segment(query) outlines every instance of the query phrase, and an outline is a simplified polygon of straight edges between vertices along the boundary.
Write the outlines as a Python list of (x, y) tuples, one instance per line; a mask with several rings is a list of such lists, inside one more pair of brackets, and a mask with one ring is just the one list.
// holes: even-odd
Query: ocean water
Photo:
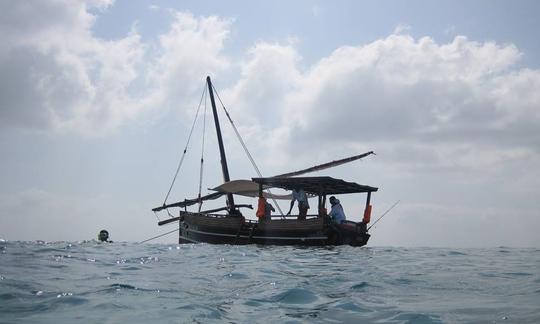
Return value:
[(220, 246), (204, 244), (177, 245), (122, 243), (102, 244), (94, 241), (76, 242), (24, 242), (0, 241), (0, 323), (7, 323), (223, 323), (516, 323), (540, 323), (540, 250), (507, 248), (476, 249), (404, 248), (372, 247), (354, 248), (349, 246), (326, 248), (243, 246)]

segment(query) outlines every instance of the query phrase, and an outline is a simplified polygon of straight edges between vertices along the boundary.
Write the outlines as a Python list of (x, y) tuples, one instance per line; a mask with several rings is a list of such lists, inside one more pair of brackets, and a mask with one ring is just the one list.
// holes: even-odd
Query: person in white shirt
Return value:
[(329, 199), (331, 206), (331, 210), (329, 214), (328, 214), (333, 221), (337, 224), (339, 224), (343, 223), (346, 219), (346, 217), (342, 206), (340, 203), (339, 199), (333, 196), (332, 195)]
[(305, 192), (302, 188), (298, 187), (297, 187), (293, 189), (292, 194), (292, 198), (290, 206), (290, 210), (288, 211), (287, 216), (291, 213), (295, 201), (298, 201), (298, 205), (299, 211), (298, 220), (301, 220), (306, 219), (307, 211), (309, 209), (309, 205), (307, 196)]

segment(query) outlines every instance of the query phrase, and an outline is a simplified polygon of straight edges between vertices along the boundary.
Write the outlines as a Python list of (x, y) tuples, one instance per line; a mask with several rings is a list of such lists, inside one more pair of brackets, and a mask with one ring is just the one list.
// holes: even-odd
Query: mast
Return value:
[[(219, 120), (216, 107), (211, 80), (209, 76), (207, 76), (207, 83), (211, 102), (213, 114), (216, 130), (217, 138), (219, 146), (221, 162), (223, 177), (225, 182), (229, 182), (230, 180), (227, 162), (226, 158), (225, 149), (223, 143), (222, 137)], [(227, 195), (227, 206), (230, 214), (234, 209), (234, 203), (233, 194), (229, 193)]]

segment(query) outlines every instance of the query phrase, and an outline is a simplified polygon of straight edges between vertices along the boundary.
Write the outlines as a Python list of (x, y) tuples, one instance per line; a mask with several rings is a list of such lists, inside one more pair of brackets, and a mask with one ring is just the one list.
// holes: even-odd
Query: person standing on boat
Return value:
[(335, 222), (333, 223), (339, 224), (343, 223), (346, 219), (346, 218), (342, 205), (341, 205), (339, 200), (335, 196), (331, 196), (329, 199), (331, 206), (331, 210), (329, 214), (327, 215)]
[(299, 211), (298, 220), (302, 220), (306, 219), (307, 214), (307, 210), (310, 208), (309, 205), (307, 196), (304, 190), (300, 187), (295, 187), (292, 192), (292, 198), (290, 206), (290, 210), (288, 211), (287, 216), (290, 215), (291, 212), (293, 208), (295, 200), (296, 201), (298, 201), (298, 205)]
[(265, 204), (265, 216), (264, 214), (265, 219), (271, 220), (271, 215), (275, 210), (272, 204), (271, 204), (266, 201)]
[(256, 216), (260, 218), (260, 219), (264, 219), (271, 220), (271, 213), (275, 210), (272, 204), (268, 203), (266, 199), (267, 198), (265, 198), (261, 196), (259, 199), (258, 204), (258, 208), (256, 214)]

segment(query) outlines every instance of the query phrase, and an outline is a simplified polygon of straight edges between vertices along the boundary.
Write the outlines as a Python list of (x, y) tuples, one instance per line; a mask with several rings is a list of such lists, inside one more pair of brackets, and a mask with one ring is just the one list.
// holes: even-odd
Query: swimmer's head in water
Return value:
[(103, 242), (107, 241), (109, 237), (109, 234), (107, 230), (101, 230), (98, 235), (98, 239)]

